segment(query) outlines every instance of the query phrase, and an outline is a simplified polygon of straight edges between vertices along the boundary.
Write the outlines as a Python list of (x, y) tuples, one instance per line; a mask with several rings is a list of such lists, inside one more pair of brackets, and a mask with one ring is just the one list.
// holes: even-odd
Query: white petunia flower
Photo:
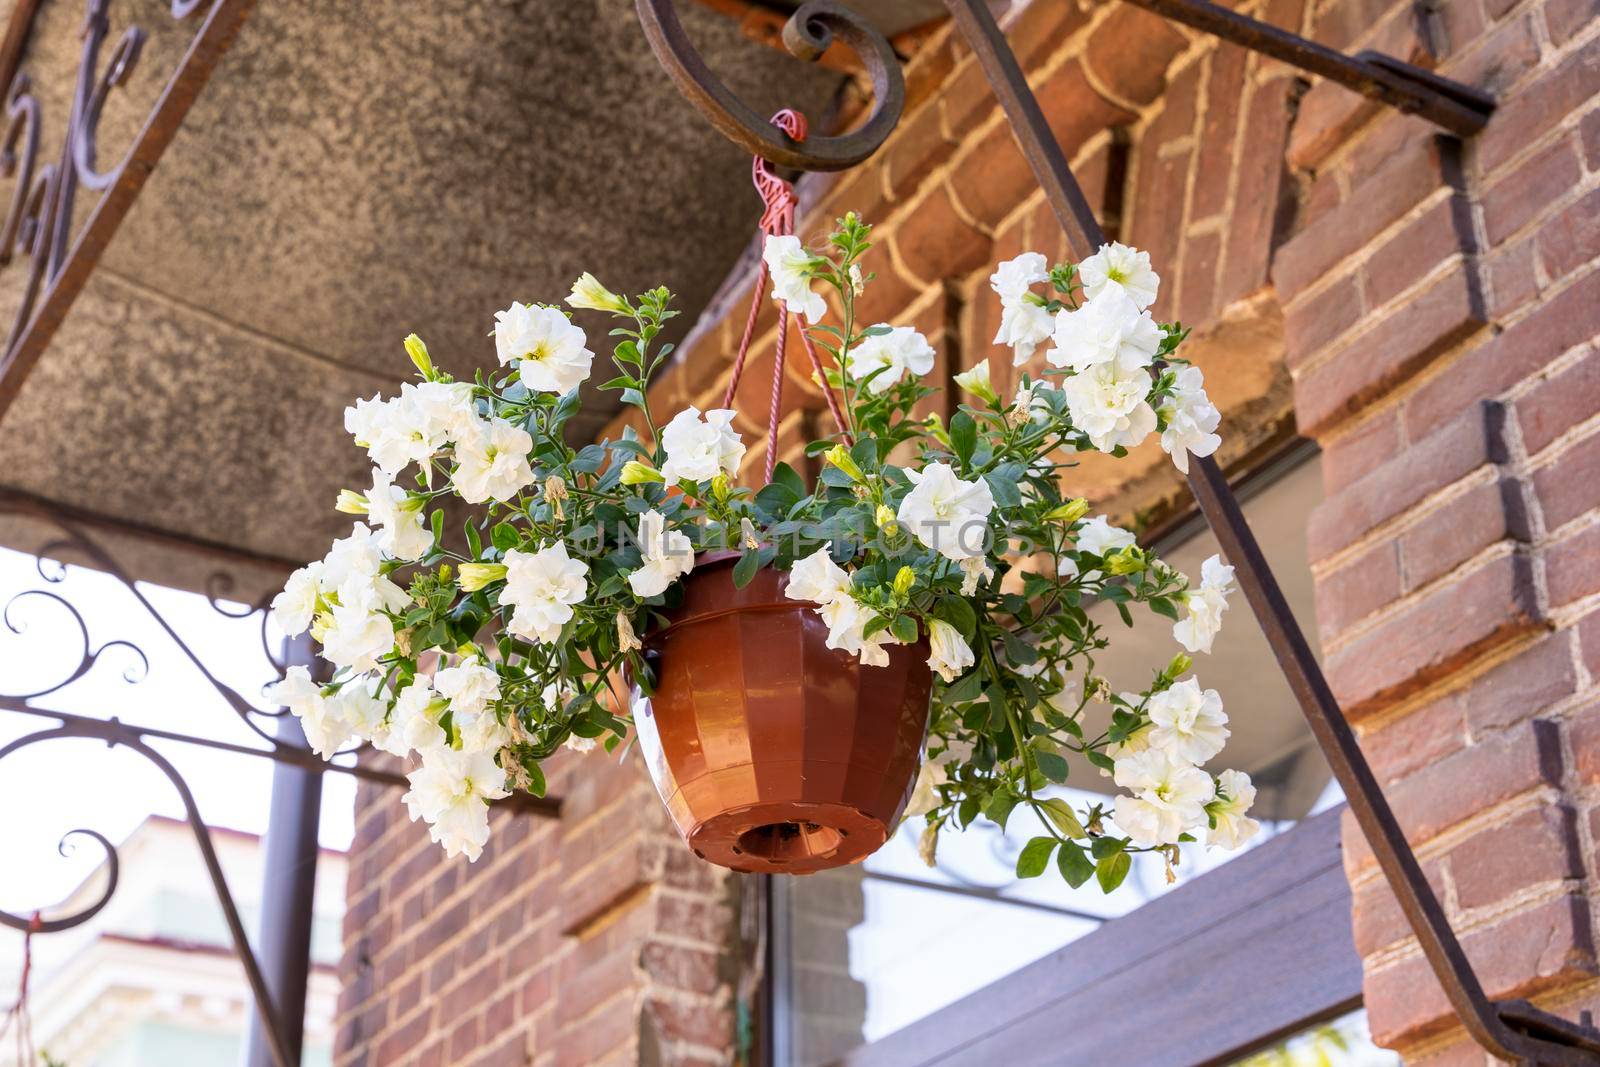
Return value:
[(336, 665), (361, 673), (373, 670), (379, 658), (392, 650), (395, 643), (395, 632), (392, 620), (382, 610), (393, 610), (393, 598), (388, 595), (388, 589), (396, 587), (386, 577), (364, 581), (357, 577), (342, 585), (337, 593), (340, 603), (331, 611), (331, 622), (322, 635), (324, 657)]
[(931, 654), (927, 663), (946, 682), (951, 682), (966, 672), (975, 662), (973, 652), (956, 628), (943, 620), (934, 619), (929, 622), (929, 635)]
[(357, 398), (353, 405), (346, 407), (344, 414), (344, 427), (359, 447), (368, 448), (379, 432), (388, 413), (388, 404), (376, 393), (371, 399)]
[(343, 707), (337, 699), (325, 697), (321, 686), (311, 679), (308, 669), (302, 665), (287, 669), (285, 677), (268, 688), (266, 695), (273, 702), (287, 708), (299, 721), (310, 748), (324, 759), (331, 759), (352, 737), (351, 725), (343, 715)]
[(356, 522), (352, 527), (352, 532), (347, 537), (335, 540), (320, 566), (319, 583), (324, 592), (336, 590), (347, 584), (352, 577), (369, 578), (378, 573), (382, 560), (380, 538), (364, 523)]
[(1051, 339), (1055, 329), (1055, 318), (1047, 308), (1029, 297), (1002, 308), (1002, 319), (992, 343), (1007, 345), (1013, 349), (1013, 364), (1018, 367), (1028, 362), (1040, 345)]
[(1149, 254), (1118, 243), (1103, 244), (1097, 253), (1080, 262), (1078, 272), (1086, 297), (1091, 300), (1105, 291), (1121, 291), (1143, 309), (1154, 303), (1158, 293), (1160, 278), (1151, 268)]
[(378, 544), (381, 551), (391, 558), (412, 562), (422, 556), (432, 544), (432, 536), (423, 523), (423, 500), (413, 500), (403, 487), (398, 486), (380, 469), (374, 469), (371, 489), (367, 494), (368, 516), (380, 529)]
[[(412, 463), (424, 466), (474, 419), (471, 383), (424, 382), (403, 385), (399, 396), (383, 404), (381, 411), (358, 414), (355, 419), (358, 440), (366, 439), (369, 457), (380, 470), (392, 478)], [(347, 412), (347, 426), (351, 425), (351, 412)]]
[(341, 712), (354, 737), (371, 743), (375, 748), (396, 756), (404, 756), (409, 752), (402, 739), (391, 729), (388, 704), (375, 693), (376, 680), (367, 677), (346, 684), (333, 699), (339, 703)]
[(908, 819), (918, 815), (924, 815), (933, 810), (940, 802), (938, 787), (947, 783), (949, 777), (946, 765), (933, 761), (925, 756), (920, 767), (914, 786), (903, 813), (903, 818)]
[(487, 801), (508, 796), (504, 770), (497, 765), (494, 751), (457, 751), (446, 747), (430, 749), (423, 754), (422, 765), (407, 776), (411, 788), (402, 796), (412, 821), (421, 818), (430, 824), (430, 837), (444, 847), (448, 856), (465, 855), (472, 862), (480, 856), (489, 834)]
[(486, 422), (480, 421), (473, 432), (458, 442), (455, 451), (458, 465), (451, 479), (462, 500), (475, 504), (493, 500), (507, 502), (533, 482), (534, 478), (528, 459), (533, 447), (532, 437), (527, 431), (504, 419), (496, 418)]
[(961, 559), (958, 565), (963, 574), (961, 596), (973, 596), (981, 583), (993, 577), (994, 571), (984, 556), (979, 555)]
[(1081, 371), (1107, 363), (1118, 362), (1129, 368), (1149, 366), (1160, 348), (1161, 332), (1147, 311), (1143, 311), (1121, 290), (1112, 288), (1076, 309), (1062, 309), (1054, 320), (1053, 347), (1045, 357), (1051, 365)]
[(1029, 291), (1032, 286), (1049, 280), (1048, 261), (1043, 254), (1036, 252), (1026, 252), (1010, 260), (999, 263), (989, 279), (990, 287), (999, 297), (1005, 306), (1021, 300)]
[(1220, 556), (1214, 555), (1207, 558), (1202, 565), (1202, 585), (1197, 589), (1190, 589), (1183, 595), (1187, 612), (1186, 617), (1173, 625), (1174, 638), (1188, 651), (1210, 653), (1213, 641), (1221, 626), (1221, 615), (1228, 608), (1227, 597), (1232, 585), (1234, 568), (1221, 562)]
[(1256, 791), (1247, 773), (1228, 769), (1219, 776), (1216, 799), (1205, 807), (1214, 824), (1208, 831), (1208, 843), (1235, 850), (1253, 837), (1260, 829), (1259, 822), (1246, 814), (1255, 799)]
[(1186, 366), (1177, 370), (1172, 400), (1161, 410), (1168, 425), (1161, 435), (1162, 448), (1171, 456), (1176, 467), (1183, 473), (1188, 473), (1188, 457), (1190, 453), (1202, 457), (1212, 455), (1220, 445), (1221, 438), (1214, 432), (1220, 423), (1220, 414), (1203, 389), (1203, 374), (1198, 367)]
[(300, 568), (290, 575), (283, 590), (275, 596), (271, 604), (271, 611), (275, 623), (287, 636), (294, 636), (305, 632), (310, 626), (320, 591), (323, 565), (319, 560)]
[(1095, 448), (1103, 452), (1112, 452), (1119, 446), (1129, 448), (1137, 446), (1157, 427), (1156, 414), (1146, 401), (1153, 384), (1149, 372), (1137, 365), (1117, 361), (1098, 364), (1065, 380), (1062, 387), (1074, 426), (1086, 434)]
[(1178, 759), (1200, 766), (1221, 751), (1230, 733), (1220, 697), (1216, 690), (1201, 690), (1197, 678), (1190, 677), (1152, 695), (1146, 707), (1153, 726), (1148, 743)]
[[(1083, 521), (1076, 532), (1074, 547), (1077, 552), (1089, 554), (1103, 558), (1109, 554), (1135, 545), (1136, 539), (1132, 532), (1112, 525), (1104, 514)], [(1079, 577), (1080, 571), (1077, 561), (1069, 557), (1063, 557), (1058, 566), (1058, 575), (1064, 577)], [(1101, 578), (1101, 570), (1093, 569), (1081, 575), (1083, 581), (1093, 581)]]
[(515, 608), (508, 628), (514, 635), (543, 643), (554, 643), (560, 636), (562, 628), (573, 616), (572, 606), (582, 602), (586, 594), (588, 566), (583, 561), (570, 559), (563, 541), (530, 553), (512, 548), (505, 553), (504, 562), (507, 568), (506, 584), (500, 595), (500, 603)]
[[(880, 395), (898, 382), (908, 371), (915, 376), (925, 375), (933, 368), (936, 352), (922, 334), (910, 326), (891, 327), (888, 333), (866, 337), (856, 348), (846, 351), (846, 366), (851, 376), (859, 382), (876, 373), (867, 384), (868, 392)], [(874, 328), (888, 328), (885, 323)]]
[(446, 745), (448, 738), (439, 721), (449, 702), (435, 692), (427, 678), (420, 676), (399, 692), (391, 716), (391, 733), (404, 751), (424, 752)]
[(722, 471), (735, 478), (746, 449), (731, 424), (735, 413), (732, 409), (711, 409), (702, 417), (698, 408), (691, 406), (676, 415), (662, 430), (661, 438), (668, 457), (661, 467), (661, 473), (668, 486), (683, 481), (697, 482), (712, 479)]
[(958, 387), (985, 401), (993, 401), (998, 398), (991, 383), (991, 372), (989, 361), (985, 359), (962, 373), (955, 375), (953, 380)]
[(899, 643), (887, 629), (881, 629), (869, 637), (865, 635), (865, 628), (877, 618), (877, 613), (859, 603), (850, 596), (842, 595), (816, 608), (817, 612), (829, 627), (829, 635), (826, 642), (828, 648), (841, 650), (856, 656), (863, 665), (887, 666), (889, 661), (887, 646)]
[(583, 737), (576, 734), (569, 734), (563, 743), (563, 747), (580, 754), (587, 753), (595, 749), (598, 739), (594, 737)]
[(440, 669), (434, 675), (433, 686), (441, 696), (448, 700), (453, 719), (459, 724), (462, 718), (479, 714), (499, 696), (499, 675), (492, 667), (480, 662), (468, 660), (454, 666)]
[(821, 295), (813, 291), (811, 271), (817, 260), (803, 245), (798, 237), (791, 235), (767, 235), (763, 249), (763, 257), (772, 280), (771, 298), (782, 301), (792, 312), (802, 315), (811, 323), (819, 321), (826, 313), (826, 303)]
[(915, 487), (900, 503), (896, 518), (925, 545), (956, 562), (986, 553), (988, 539), (987, 520), (994, 506), (991, 490), (984, 480), (966, 481), (958, 478), (948, 464), (935, 461), (920, 472), (909, 468), (905, 472)]
[(790, 571), (785, 590), (786, 598), (825, 605), (842, 596), (848, 597), (851, 583), (849, 574), (833, 562), (829, 555), (831, 541), (803, 559), (797, 560)]
[(1140, 847), (1176, 843), (1183, 832), (1209, 824), (1204, 806), (1214, 798), (1215, 785), (1210, 775), (1187, 763), (1174, 759), (1163, 750), (1152, 748), (1117, 761), (1114, 777), (1116, 784), (1135, 793), (1132, 797), (1118, 796), (1114, 816), (1118, 826)]
[(640, 516), (638, 527), (638, 541), (643, 561), (641, 567), (628, 575), (629, 585), (637, 596), (644, 598), (660, 595), (681, 575), (688, 573), (693, 568), (694, 556), (692, 543), (686, 535), (678, 531), (667, 529), (664, 517), (657, 510), (649, 509)]
[(515, 303), (510, 308), (496, 313), (494, 335), (498, 359), (503, 366), (516, 362), (519, 378), (532, 391), (565, 394), (589, 378), (594, 354), (586, 346), (586, 334), (559, 309)]

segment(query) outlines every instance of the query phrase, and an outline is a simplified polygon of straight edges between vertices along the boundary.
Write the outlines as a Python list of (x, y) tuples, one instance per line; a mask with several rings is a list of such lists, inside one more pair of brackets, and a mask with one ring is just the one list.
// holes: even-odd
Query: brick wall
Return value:
[[(1327, 501), (1307, 520), (1322, 642), (1333, 682), (1492, 995), (1526, 995), (1568, 1015), (1600, 999), (1592, 935), (1600, 812), (1600, 456), (1600, 190), (1600, 61), (1595, 0), (1446, 0), (1425, 8), (1382, 0), (1257, 0), (1248, 11), (1346, 50), (1373, 47), (1495, 91), (1503, 105), (1487, 131), (1466, 146), (1274, 62), (1188, 34), (1131, 7), (1016, 2), (1007, 29), (1053, 128), (1109, 229), (1151, 252), (1165, 280), (1158, 313), (1196, 327), (1188, 347), (1225, 415), (1223, 463), (1238, 469), (1297, 430), (1321, 442)], [(559, 823), (499, 814), (492, 846), (475, 867), (441, 861), (389, 792), (362, 792), (351, 874), (338, 1064), (728, 1063), (733, 1051), (738, 881), (702, 866), (675, 842), (640, 767), (616, 767), (596, 779), (562, 764), (551, 783), (569, 803)], [(972, 60), (946, 30), (922, 46), (908, 70), (911, 101), (900, 129), (874, 161), (843, 176), (807, 178), (801, 232), (813, 237), (849, 208), (879, 224), (864, 316), (918, 326), (941, 353), (937, 378), (989, 357), (998, 383), (1012, 379), (1009, 356), (988, 344), (997, 323), (985, 280), (993, 262), (1029, 247), (1062, 256), (1063, 241)], [(1378, 1038), (1420, 1064), (1483, 1066), (1486, 1057), (1463, 1042), (1357, 834), (1346, 834), (1371, 1021)], [(657, 410), (719, 405), (750, 293), (749, 263), (735, 273), (652, 391)], [(1076, 489), (1129, 521), (1154, 521), (1186, 497), (1154, 442), (1119, 464), (1092, 458), (1072, 473)], [(766, 307), (739, 398), (751, 469), (760, 469), (774, 314)], [(827, 427), (821, 398), (801, 357), (789, 366), (779, 447), (788, 455)]]

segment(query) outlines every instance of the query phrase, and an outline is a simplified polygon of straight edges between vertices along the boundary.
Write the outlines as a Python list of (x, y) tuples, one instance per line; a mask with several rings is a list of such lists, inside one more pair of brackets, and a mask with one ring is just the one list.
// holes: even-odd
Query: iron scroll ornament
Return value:
[(673, 0), (636, 0), (636, 10), (648, 41), (657, 58), (680, 91), (722, 133), (743, 148), (777, 166), (818, 171), (837, 171), (859, 164), (879, 149), (896, 127), (905, 106), (905, 89), (899, 59), (887, 40), (869, 22), (832, 0), (809, 0), (797, 9), (785, 25), (782, 38), (791, 54), (808, 62), (818, 59), (837, 38), (861, 59), (873, 84), (873, 113), (861, 127), (845, 135), (809, 137), (802, 143), (784, 133), (736, 97), (701, 58), (679, 20)]

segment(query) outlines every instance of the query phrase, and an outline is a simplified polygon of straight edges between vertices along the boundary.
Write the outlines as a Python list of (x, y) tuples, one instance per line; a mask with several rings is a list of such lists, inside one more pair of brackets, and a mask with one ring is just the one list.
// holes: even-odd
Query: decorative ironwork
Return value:
[[(122, 746), (143, 756), (165, 774), (179, 795), (224, 916), (236, 952), (244, 968), (257, 1008), (263, 1018), (276, 1067), (293, 1067), (295, 1060), (283, 1039), (279, 1017), (233, 897), (227, 885), (209, 832), (186, 781), (165, 757), (145, 743), (138, 730), (126, 726), (114, 719), (106, 721), (74, 718), (60, 726), (25, 735), (0, 748), (0, 761), (14, 752), (40, 742), (68, 738), (89, 738), (103, 740), (110, 746)], [(80, 829), (69, 832), (94, 837), (107, 852), (109, 881), (96, 902), (68, 916), (33, 923), (32, 918), (0, 911), (0, 923), (22, 932), (43, 933), (67, 929), (82, 924), (107, 905), (118, 883), (119, 863), (115, 847), (104, 836), (92, 830)]]
[[(37, 0), (15, 3), (0, 53), (0, 85), (6, 85), (6, 133), (0, 143), (0, 177), (15, 181), (0, 240), (0, 271), (20, 256), (27, 261), (27, 278), (17, 312), (0, 349), (0, 415), (4, 414), (48, 344), (220, 58), (256, 0), (172, 0), (171, 15), (183, 22), (205, 9), (204, 19), (135, 139), (116, 164), (103, 172), (97, 168), (97, 132), (102, 112), (112, 90), (126, 82), (135, 70), (148, 33), (140, 26), (128, 26), (101, 62), (109, 32), (111, 0), (86, 0), (82, 51), (59, 160), (41, 163), (38, 144), (44, 117), (29, 74), (21, 69), (21, 60), (38, 6)], [(79, 186), (102, 194), (78, 232), (73, 234), (74, 206)]]
[[(1521, 1002), (1490, 1002), (1418, 863), (1260, 549), (1224, 474), (1211, 458), (1192, 460), (1188, 478), (1200, 509), (1236, 571), (1237, 578), (1302, 709), (1433, 970), (1467, 1031), (1484, 1049), (1506, 1060), (1561, 1067), (1592, 1063), (1600, 1048), (1600, 1033)], [(1495, 106), (1492, 97), (1387, 57), (1367, 53), (1353, 58), (1293, 34), (1199, 0), (1129, 0), (1139, 6), (1343, 84), (1385, 104), (1417, 114), (1454, 133), (1467, 137), (1480, 130)], [(1019, 144), (1073, 249), (1086, 256), (1106, 238), (992, 13), (982, 0), (945, 0), (957, 27), (973, 50)], [(721, 99), (709, 100), (704, 86), (683, 71), (696, 57), (683, 55), (676, 39), (657, 30), (671, 0), (636, 0), (646, 31), (672, 78), (694, 104), (735, 141), (763, 155), (760, 120), (737, 121), (748, 109)], [(790, 165), (819, 166), (800, 151), (767, 158)]]
[(637, 0), (637, 13), (653, 51), (681, 92), (725, 135), (751, 152), (778, 166), (827, 171), (844, 169), (866, 160), (883, 144), (898, 122), (904, 106), (905, 92), (899, 61), (888, 41), (862, 18), (833, 0), (808, 0), (790, 18), (784, 29), (784, 43), (793, 55), (811, 62), (821, 57), (836, 37), (859, 56), (873, 84), (874, 104), (872, 113), (860, 128), (843, 136), (809, 136), (802, 144), (738, 99), (703, 61), (683, 29), (672, 0)]

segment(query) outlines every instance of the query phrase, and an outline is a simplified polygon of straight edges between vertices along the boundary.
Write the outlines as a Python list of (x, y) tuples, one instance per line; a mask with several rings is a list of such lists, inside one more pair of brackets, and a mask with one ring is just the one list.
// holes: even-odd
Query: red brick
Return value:
[(1303, 96), (1290, 138), (1287, 158), (1291, 166), (1303, 170), (1314, 170), (1334, 150), (1379, 112), (1382, 105), (1335, 82), (1321, 81)]
[(904, 199), (916, 189), (932, 169), (937, 167), (953, 153), (957, 144), (946, 139), (943, 132), (943, 120), (937, 103), (930, 103), (902, 121), (884, 151), (881, 167), (886, 177), (889, 195), (895, 202)]
[(1580, 122), (1579, 130), (1586, 167), (1591, 171), (1600, 169), (1600, 108), (1589, 112)]
[(1600, 412), (1600, 355), (1590, 351), (1578, 362), (1547, 378), (1517, 402), (1516, 412), (1524, 446), (1529, 455), (1537, 454), (1568, 429)]
[[(1138, 144), (1137, 177), (1129, 229), (1129, 239), (1132, 244), (1148, 252), (1159, 273), (1165, 264), (1177, 264), (1182, 238), (1184, 198), (1193, 152), (1162, 153), (1160, 140), (1146, 137)], [(1163, 285), (1152, 311), (1159, 321), (1177, 318), (1174, 287)]]
[(1285, 76), (1258, 84), (1251, 94), (1242, 140), (1251, 150), (1240, 154), (1234, 197), (1235, 210), (1229, 221), (1222, 274), (1219, 283), (1219, 307), (1259, 291), (1268, 283), (1273, 247), (1292, 207), (1294, 193), (1281, 158), (1301, 83), (1296, 77)]
[(1579, 625), (1580, 647), (1583, 662), (1592, 677), (1600, 675), (1600, 612), (1595, 612), (1585, 617)]
[(1444, 171), (1438, 139), (1429, 137), (1408, 143), (1373, 175), (1359, 185), (1341, 205), (1302, 230), (1278, 250), (1273, 265), (1273, 278), (1280, 292), (1288, 296), (1298, 293), (1339, 261), (1358, 251), (1382, 230), (1392, 224), (1444, 184)]
[(653, 1020), (659, 1034), (669, 1041), (678, 1041), (709, 1048), (724, 1048), (731, 1045), (733, 1034), (733, 1013), (730, 1006), (720, 1005), (700, 998), (690, 999), (671, 999), (657, 998), (647, 1002), (645, 1009), (646, 1015)]
[(1155, 102), (1165, 83), (1165, 72), (1169, 62), (1186, 46), (1187, 40), (1174, 26), (1158, 16), (1131, 6), (1116, 7), (1095, 29), (1086, 46), (1085, 61), (1100, 83), (1119, 98), (1140, 106)]
[(1447, 258), (1470, 251), (1461, 237), (1462, 227), (1471, 227), (1466, 215), (1470, 209), (1462, 197), (1451, 197), (1433, 207), (1403, 228), (1383, 245), (1366, 263), (1363, 270), (1367, 306), (1380, 306), (1414, 284)]
[(1197, 162), (1190, 214), (1191, 221), (1202, 220), (1221, 213), (1226, 209), (1235, 170), (1235, 146), (1239, 115), (1235, 103), (1243, 99), (1250, 53), (1242, 48), (1217, 48), (1206, 59), (1205, 97), (1207, 105), (1202, 114)]
[(1545, 23), (1553, 44), (1560, 45), (1600, 18), (1600, 0), (1548, 0), (1543, 9)]
[(1508, 459), (1503, 438), (1504, 408), (1496, 403), (1479, 403), (1459, 413), (1451, 423), (1389, 457), (1387, 461), (1324, 500), (1309, 516), (1307, 538), (1310, 561), (1321, 561), (1351, 543), (1371, 529), (1411, 508), (1428, 496), (1488, 463), (1502, 463)]
[(1501, 1067), (1500, 1061), (1492, 1061), (1484, 1049), (1471, 1037), (1442, 1048), (1434, 1048), (1425, 1053), (1406, 1057), (1407, 1067)]
[(1348, 432), (1322, 443), (1321, 461), (1325, 495), (1335, 494), (1386, 462), (1401, 451), (1400, 422), (1397, 410), (1390, 409), (1377, 416), (1368, 418)]
[(1489, 123), (1477, 139), (1477, 164), (1486, 172), (1491, 173), (1584, 105), (1600, 90), (1600, 65), (1595, 62), (1596, 42), (1591, 40), (1588, 45), (1565, 58), (1559, 66), (1540, 75), (1537, 81), (1503, 97)]
[(1190, 237), (1185, 242), (1180, 293), (1179, 319), (1186, 325), (1194, 326), (1210, 320), (1216, 309), (1216, 281), (1221, 240), (1220, 234), (1209, 233)]
[[(1600, 704), (1595, 704), (1582, 710), (1569, 720), (1568, 729), (1570, 748), (1574, 758), (1574, 769), (1580, 782), (1586, 785), (1600, 784)], [(1600, 620), (1600, 614), (1590, 617), (1590, 630), (1596, 629), (1591, 620)]]
[(1301, 432), (1313, 437), (1333, 423), (1356, 412), (1363, 404), (1409, 377), (1480, 327), (1485, 319), (1470, 277), (1459, 271), (1443, 275), (1428, 288), (1388, 314), (1385, 319), (1349, 347), (1318, 366), (1295, 375), (1296, 416)]
[(1364, 306), (1357, 278), (1354, 274), (1341, 277), (1338, 281), (1310, 298), (1295, 304), (1285, 315), (1285, 360), (1291, 366), (1299, 365), (1340, 337), (1362, 319)]
[(1541, 225), (1536, 240), (1539, 260), (1546, 276), (1552, 279), (1561, 279), (1600, 256), (1600, 188), (1596, 188)]
[(1360, 735), (1361, 746), (1375, 775), (1385, 787), (1463, 748), (1467, 743), (1464, 710), (1464, 695), (1460, 691), (1444, 695), (1418, 708), (1363, 730)]
[(1319, 632), (1326, 637), (1337, 634), (1400, 596), (1400, 569), (1397, 548), (1394, 542), (1385, 542), (1375, 546), (1332, 572), (1318, 576), (1316, 582), (1317, 623)]
[(1563, 451), (1547, 464), (1535, 472), (1533, 480), (1546, 530), (1555, 530), (1600, 505), (1600, 456), (1600, 432), (1596, 432)]
[[(1365, 957), (1414, 937), (1414, 933), (1387, 882), (1379, 877), (1355, 891), (1352, 909), (1352, 929), (1354, 945), (1358, 954)], [(1436, 861), (1423, 864), (1423, 871), (1435, 895), (1444, 900), (1443, 866)], [(1361, 834), (1352, 815), (1346, 813), (1344, 820), (1346, 836)]]
[(1487, 282), (1486, 311), (1492, 322), (1502, 320), (1537, 297), (1539, 285), (1535, 272), (1536, 234), (1511, 241), (1492, 251), (1480, 261), (1480, 271)]
[[(1493, 560), (1464, 577), (1430, 591), (1371, 630), (1327, 656), (1327, 671), (1330, 683), (1347, 715), (1354, 716), (1370, 712), (1420, 689), (1495, 646), (1504, 643), (1537, 625), (1538, 611), (1529, 561), (1513, 555)], [(1596, 567), (1594, 581), (1600, 584), (1600, 569)]]
[(1551, 606), (1559, 607), (1600, 591), (1600, 524), (1593, 524), (1566, 536), (1549, 547), (1546, 554), (1546, 576)]
[[(1596, 971), (1588, 913), (1581, 897), (1565, 896), (1534, 905), (1489, 927), (1469, 932), (1461, 942), (1490, 998), (1505, 999), (1525, 997), (1587, 979)], [(1419, 955), (1367, 976), (1365, 987), (1368, 1018), (1374, 1041), (1390, 1047), (1438, 1032), (1456, 1021), (1426, 961)]]
[(1404, 566), (1404, 589), (1409, 593), (1430, 583), (1491, 545), (1507, 539), (1526, 542), (1532, 538), (1520, 485), (1509, 478), (1498, 482), (1478, 486), (1444, 505), (1401, 536), (1401, 555)]
[(1422, 438), (1467, 406), (1487, 397), (1497, 397), (1519, 381), (1531, 376), (1562, 353), (1600, 333), (1600, 270), (1588, 275), (1539, 307), (1535, 312), (1484, 343), (1467, 352), (1409, 398), (1404, 407), (1407, 434), (1414, 439)]
[(1488, 730), (1501, 729), (1527, 719), (1575, 692), (1577, 681), (1572, 660), (1571, 641), (1566, 631), (1543, 635), (1535, 644), (1476, 679), (1465, 692), (1463, 702), (1468, 727), (1476, 735)]
[(1500, 244), (1510, 235), (1528, 223), (1576, 184), (1581, 176), (1581, 167), (1575, 147), (1570, 139), (1562, 138), (1525, 161), (1510, 174), (1496, 183), (1483, 198), (1483, 214), (1487, 236), (1491, 246)]
[(1542, 805), (1476, 835), (1449, 851), (1447, 858), (1456, 892), (1456, 903), (1462, 910), (1491, 906), (1524, 889), (1537, 884), (1583, 876), (1574, 813), (1564, 806)]

